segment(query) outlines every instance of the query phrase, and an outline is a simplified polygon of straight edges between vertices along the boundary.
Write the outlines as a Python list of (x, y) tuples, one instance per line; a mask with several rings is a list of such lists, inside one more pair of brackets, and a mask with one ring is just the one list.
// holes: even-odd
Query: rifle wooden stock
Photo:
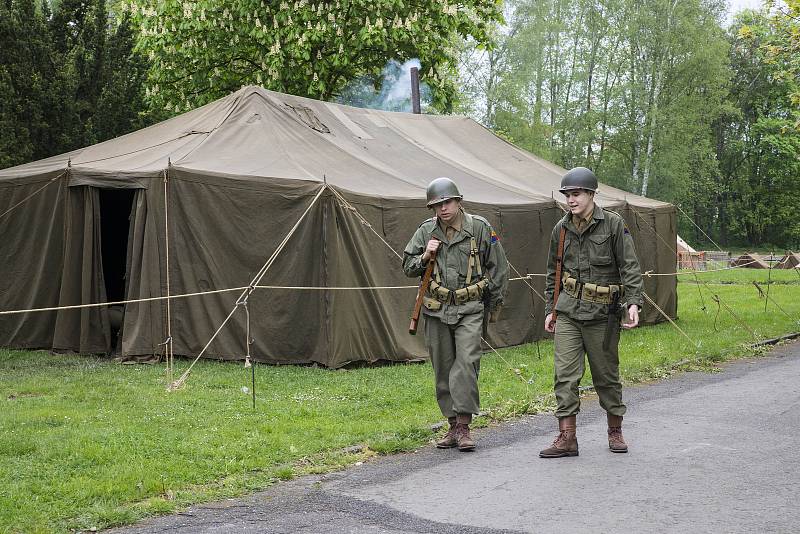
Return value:
[(566, 229), (562, 224), (559, 235), (559, 240), (557, 249), (556, 264), (554, 289), (552, 315), (552, 320), (555, 322), (557, 318), (556, 305), (558, 300), (561, 284), (563, 265), (563, 258)]
[(411, 335), (415, 335), (417, 330), (417, 325), (423, 301), (423, 298), (428, 289), (436, 259), (436, 255), (437, 251), (434, 251), (431, 256), (419, 287), (418, 292), (413, 311), (409, 328), (409, 332)]

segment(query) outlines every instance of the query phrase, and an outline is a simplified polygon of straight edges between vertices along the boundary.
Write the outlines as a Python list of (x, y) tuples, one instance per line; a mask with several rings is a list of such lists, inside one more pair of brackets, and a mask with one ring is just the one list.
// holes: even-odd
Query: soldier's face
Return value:
[(582, 218), (585, 218), (594, 208), (594, 204), (593, 200), (594, 194), (582, 189), (577, 189), (565, 192), (566, 202), (569, 207), (572, 214)]
[(460, 203), (458, 199), (449, 199), (434, 206), (436, 216), (446, 224), (450, 223), (456, 216), (459, 210)]

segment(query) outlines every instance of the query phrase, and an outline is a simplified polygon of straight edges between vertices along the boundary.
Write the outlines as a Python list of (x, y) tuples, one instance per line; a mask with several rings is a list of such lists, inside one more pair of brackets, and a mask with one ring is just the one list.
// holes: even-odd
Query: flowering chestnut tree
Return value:
[(501, 0), (303, 0), (229, 0), (133, 0), (122, 7), (133, 15), (140, 27), (139, 49), (147, 55), (151, 63), (147, 93), (152, 105), (173, 112), (184, 111), (225, 95), (247, 84), (257, 84), (269, 89), (325, 100), (335, 97), (348, 81), (360, 76), (378, 74), (389, 59), (404, 60), (417, 57), (421, 63), (420, 77), (431, 88), (434, 106), (442, 110), (450, 109), (455, 90), (457, 50), (454, 44), (468, 36), (489, 47), (492, 25), (502, 20)]

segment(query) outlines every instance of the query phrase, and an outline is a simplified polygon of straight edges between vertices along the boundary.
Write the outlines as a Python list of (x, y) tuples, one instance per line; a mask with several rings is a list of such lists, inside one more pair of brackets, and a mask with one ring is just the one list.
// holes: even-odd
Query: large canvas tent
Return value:
[[(115, 350), (124, 358), (146, 358), (159, 353), (170, 331), (175, 355), (196, 356), (234, 307), (242, 291), (220, 291), (246, 286), (296, 225), (287, 245), (275, 258), (260, 285), (248, 300), (253, 359), (276, 363), (318, 363), (335, 368), (354, 361), (421, 359), (426, 356), (422, 335), (410, 336), (407, 330), (415, 289), (346, 290), (338, 288), (407, 286), (415, 283), (403, 276), (397, 254), (428, 212), (424, 206), (425, 187), (433, 177), (449, 176), (459, 184), (468, 210), (486, 216), (498, 231), (513, 267), (512, 276), (544, 272), (551, 227), (562, 214), (557, 188), (564, 170), (509, 144), (466, 117), (393, 113), (355, 108), (246, 87), (229, 96), (149, 128), (73, 152), (0, 171), (0, 311), (51, 307), (201, 293), (171, 300), (149, 300), (125, 303), (119, 340), (114, 348), (107, 306), (0, 315), (0, 346), (105, 353)], [(676, 216), (672, 206), (601, 185), (597, 202), (622, 214), (631, 229), (644, 272), (671, 273), (675, 266)], [(527, 342), (542, 336), (544, 278), (512, 281), (501, 320), (490, 329), (490, 342), (497, 347)], [(240, 360), (246, 352), (247, 313), (238, 310), (209, 346), (205, 357)], [(677, 312), (675, 276), (646, 277), (645, 290), (671, 317)], [(643, 320), (653, 323), (662, 317), (648, 305)]]

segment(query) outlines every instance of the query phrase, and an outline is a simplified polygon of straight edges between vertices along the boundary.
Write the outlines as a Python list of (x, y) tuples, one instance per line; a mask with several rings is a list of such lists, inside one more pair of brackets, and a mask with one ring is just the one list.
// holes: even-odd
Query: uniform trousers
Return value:
[(594, 388), (598, 396), (601, 407), (611, 415), (620, 416), (625, 415), (626, 407), (622, 400), (622, 388), (619, 376), (619, 365), (618, 348), (620, 328), (616, 324), (612, 331), (608, 350), (602, 349), (607, 326), (607, 318), (588, 321), (575, 320), (564, 314), (557, 315), (555, 335), (555, 370), (554, 387), (557, 404), (556, 417), (574, 416), (580, 410), (579, 384), (585, 372), (585, 354), (589, 362)]
[(425, 336), (434, 371), (436, 398), (442, 413), (445, 417), (454, 417), (458, 414), (479, 414), (479, 403), (478, 378), (481, 354), (480, 338), (482, 333), (483, 313), (474, 313), (463, 316), (456, 324), (450, 325), (444, 323), (436, 317), (425, 316)]

